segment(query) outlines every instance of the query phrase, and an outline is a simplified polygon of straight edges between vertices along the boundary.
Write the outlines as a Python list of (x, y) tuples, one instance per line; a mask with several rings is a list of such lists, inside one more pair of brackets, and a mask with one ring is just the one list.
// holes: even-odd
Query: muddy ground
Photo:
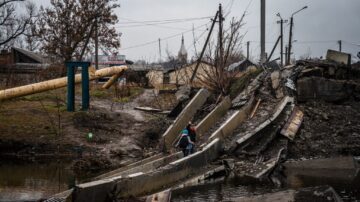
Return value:
[[(133, 93), (119, 97), (113, 89), (107, 90), (102, 90), (97, 86), (91, 86), (91, 109), (86, 112), (80, 110), (81, 96), (76, 97), (77, 111), (72, 113), (66, 111), (65, 97), (66, 89), (61, 89), (0, 102), (0, 155), (6, 157), (7, 161), (13, 159), (38, 160), (59, 158), (64, 159), (75, 159), (72, 168), (77, 172), (89, 172), (94, 173), (118, 167), (149, 156), (159, 151), (158, 145), (160, 136), (171, 122), (166, 120), (165, 115), (151, 114), (133, 109), (138, 106), (148, 106), (170, 110), (176, 98), (171, 94), (157, 95), (150, 89), (130, 89)], [(92, 139), (88, 138), (89, 133), (93, 134)]]

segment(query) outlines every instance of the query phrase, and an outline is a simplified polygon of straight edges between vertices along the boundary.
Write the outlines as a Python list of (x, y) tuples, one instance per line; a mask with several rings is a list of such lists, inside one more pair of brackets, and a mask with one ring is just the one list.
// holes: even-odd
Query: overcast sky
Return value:
[[(206, 28), (210, 26), (210, 19), (193, 20), (185, 22), (147, 26), (143, 24), (134, 27), (133, 24), (125, 24), (134, 21), (159, 21), (173, 19), (196, 18), (214, 16), (219, 4), (223, 5), (224, 12), (227, 16), (224, 23), (228, 23), (232, 17), (239, 18), (248, 7), (245, 19), (246, 24), (241, 32), (246, 33), (243, 43), (243, 49), (246, 53), (246, 41), (250, 41), (250, 48), (251, 56), (254, 60), (258, 59), (260, 52), (259, 42), (260, 38), (260, 0), (141, 0), (119, 0), (121, 7), (116, 10), (120, 23), (116, 26), (118, 31), (122, 32), (120, 54), (126, 55), (128, 59), (134, 60), (143, 59), (147, 61), (159, 61), (159, 45), (157, 41), (161, 37), (162, 57), (166, 56), (166, 49), (175, 56), (180, 48), (182, 32), (185, 39), (185, 45), (190, 56), (194, 54), (193, 35), (192, 28), (195, 27), (195, 38), (198, 39), (197, 50), (200, 51), (207, 35)], [(267, 0), (266, 15), (266, 52), (270, 52), (280, 32), (280, 26), (275, 22), (279, 19), (276, 15), (279, 11), (283, 18), (289, 18), (291, 14), (305, 6), (310, 7), (300, 12), (294, 16), (294, 30), (293, 39), (295, 39), (293, 52), (296, 57), (309, 54), (314, 57), (324, 56), (327, 49), (338, 49), (338, 40), (343, 40), (343, 51), (352, 53), (354, 59), (360, 50), (360, 30), (360, 0)], [(50, 0), (39, 0), (34, 2), (45, 6), (49, 5)], [(285, 42), (288, 42), (289, 25), (285, 24)], [(274, 57), (279, 57), (279, 51), (276, 50)]]

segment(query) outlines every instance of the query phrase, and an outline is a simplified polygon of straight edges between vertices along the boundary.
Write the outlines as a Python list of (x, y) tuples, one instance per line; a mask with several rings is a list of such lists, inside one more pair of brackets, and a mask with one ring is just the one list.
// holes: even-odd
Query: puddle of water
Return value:
[(249, 183), (249, 185), (239, 184), (241, 180), (237, 179), (233, 179), (233, 180), (214, 183), (184, 188), (172, 192), (172, 202), (195, 201), (225, 201), (232, 198), (257, 195), (276, 192), (285, 190), (290, 188), (295, 189), (318, 186), (323, 185), (328, 185), (332, 186), (343, 200), (345, 202), (360, 201), (360, 189), (356, 186), (352, 185), (348, 185), (341, 183), (337, 183), (326, 181), (319, 181), (319, 179), (313, 179), (315, 180), (308, 179), (300, 184), (301, 186), (282, 188), (276, 188), (270, 185), (262, 184)]
[(77, 180), (73, 172), (69, 168), (70, 163), (58, 161), (60, 162), (42, 163), (22, 163), (0, 162), (0, 201), (35, 201), (52, 195), (68, 189), (74, 186)]
[(258, 194), (270, 193), (272, 192), (279, 191), (279, 189), (276, 189), (269, 186), (259, 184), (255, 185), (245, 186), (240, 184), (235, 181), (237, 180), (233, 180), (229, 181), (226, 181), (208, 184), (180, 189), (172, 192), (172, 202), (195, 201), (225, 201), (231, 198), (247, 196)]

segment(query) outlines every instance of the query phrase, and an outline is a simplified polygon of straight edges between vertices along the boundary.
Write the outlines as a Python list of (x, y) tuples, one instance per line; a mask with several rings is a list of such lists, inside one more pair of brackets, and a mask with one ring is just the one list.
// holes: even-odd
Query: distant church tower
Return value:
[(184, 43), (184, 36), (182, 36), (182, 40), (181, 47), (178, 54), (178, 60), (182, 63), (186, 64), (187, 62), (187, 53)]

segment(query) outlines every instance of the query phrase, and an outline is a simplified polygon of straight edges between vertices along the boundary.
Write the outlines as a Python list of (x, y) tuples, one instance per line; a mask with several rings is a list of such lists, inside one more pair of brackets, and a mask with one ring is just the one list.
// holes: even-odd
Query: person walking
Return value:
[(175, 146), (181, 148), (185, 158), (187, 156), (193, 151), (193, 148), (194, 142), (192, 142), (189, 135), (189, 131), (186, 129), (185, 129), (181, 131), (181, 135), (179, 140)]
[(188, 130), (190, 139), (193, 143), (193, 144), (192, 148), (191, 153), (194, 153), (196, 150), (196, 130), (195, 125), (191, 122), (190, 121), (186, 128)]

